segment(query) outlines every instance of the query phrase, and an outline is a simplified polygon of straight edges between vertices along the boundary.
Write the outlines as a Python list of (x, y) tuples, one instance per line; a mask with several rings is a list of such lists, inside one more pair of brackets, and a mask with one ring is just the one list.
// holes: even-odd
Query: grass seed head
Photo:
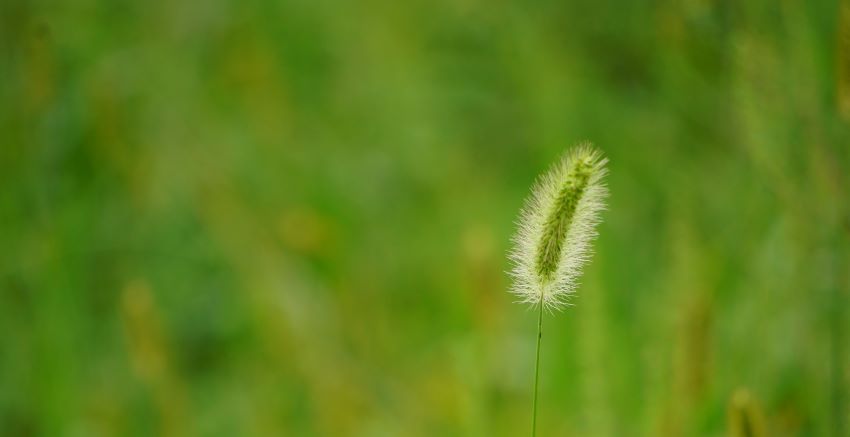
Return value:
[(742, 388), (735, 391), (731, 399), (728, 411), (728, 417), (729, 433), (730, 437), (765, 437), (766, 431), (763, 414), (759, 405), (748, 390)]
[(599, 222), (607, 191), (603, 183), (607, 160), (588, 143), (583, 143), (569, 151), (545, 174), (538, 179), (520, 214), (517, 233), (513, 240), (515, 245), (510, 257), (513, 263), (512, 276), (514, 280), (512, 291), (522, 302), (534, 305), (543, 305), (550, 310), (559, 309), (568, 304), (567, 299), (574, 290), (582, 267), (589, 258), (591, 250), (590, 243), (596, 235), (595, 227)]

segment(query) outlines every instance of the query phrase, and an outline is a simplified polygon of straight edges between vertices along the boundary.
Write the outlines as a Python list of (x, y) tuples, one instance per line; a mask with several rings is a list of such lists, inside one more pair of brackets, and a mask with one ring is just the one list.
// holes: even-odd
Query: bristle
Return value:
[(604, 209), (604, 202), (607, 192), (602, 180), (606, 173), (605, 165), (608, 161), (587, 142), (568, 151), (550, 170), (538, 179), (520, 214), (517, 233), (513, 239), (515, 246), (510, 256), (514, 266), (511, 274), (514, 280), (512, 291), (522, 302), (534, 305), (543, 304), (548, 310), (557, 310), (568, 304), (567, 299), (574, 289), (582, 267), (588, 260), (591, 252), (590, 243), (596, 235), (595, 227), (600, 221), (599, 212)]

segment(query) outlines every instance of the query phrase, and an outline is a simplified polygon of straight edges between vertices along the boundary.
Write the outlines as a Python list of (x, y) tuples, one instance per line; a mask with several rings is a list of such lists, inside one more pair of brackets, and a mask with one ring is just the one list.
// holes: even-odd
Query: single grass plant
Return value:
[(536, 435), (537, 422), (540, 351), (544, 310), (551, 312), (558, 311), (569, 305), (569, 298), (576, 289), (581, 270), (591, 255), (591, 244), (596, 235), (596, 231), (608, 192), (603, 180), (606, 173), (607, 159), (589, 143), (582, 143), (569, 151), (537, 181), (520, 214), (517, 232), (513, 240), (514, 247), (511, 253), (513, 285), (511, 292), (518, 297), (519, 302), (531, 305), (538, 312), (532, 411), (532, 436)]

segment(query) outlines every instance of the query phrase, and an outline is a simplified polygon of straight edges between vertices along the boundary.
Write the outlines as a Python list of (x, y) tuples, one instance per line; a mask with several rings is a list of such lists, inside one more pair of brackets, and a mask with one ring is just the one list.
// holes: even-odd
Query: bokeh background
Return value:
[[(470, 0), (260, 1), (3, 0), (0, 4), (0, 436), (519, 436), (529, 434), (536, 314), (510, 297), (507, 256), (516, 215), (535, 177), (572, 144), (590, 139), (610, 157), (610, 206), (573, 307), (544, 319), (539, 436), (849, 436), (850, 409), (850, 2), (823, 0), (542, 1)], [(763, 430), (740, 434), (735, 421), (750, 421)]]

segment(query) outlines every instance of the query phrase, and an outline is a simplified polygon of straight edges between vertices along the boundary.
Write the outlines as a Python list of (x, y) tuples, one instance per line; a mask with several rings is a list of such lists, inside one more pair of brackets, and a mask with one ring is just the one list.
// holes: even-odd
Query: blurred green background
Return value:
[(590, 139), (610, 157), (610, 206), (573, 307), (544, 319), (539, 436), (733, 436), (737, 395), (771, 436), (849, 436), (850, 419), (850, 2), (785, 0), (579, 1), (436, 0), (339, 2), (316, 0), (259, 1), (1, 0), (0, 22), (0, 436), (520, 436), (529, 434), (536, 313), (511, 301), (506, 258), (515, 219), (534, 179), (573, 143)]

